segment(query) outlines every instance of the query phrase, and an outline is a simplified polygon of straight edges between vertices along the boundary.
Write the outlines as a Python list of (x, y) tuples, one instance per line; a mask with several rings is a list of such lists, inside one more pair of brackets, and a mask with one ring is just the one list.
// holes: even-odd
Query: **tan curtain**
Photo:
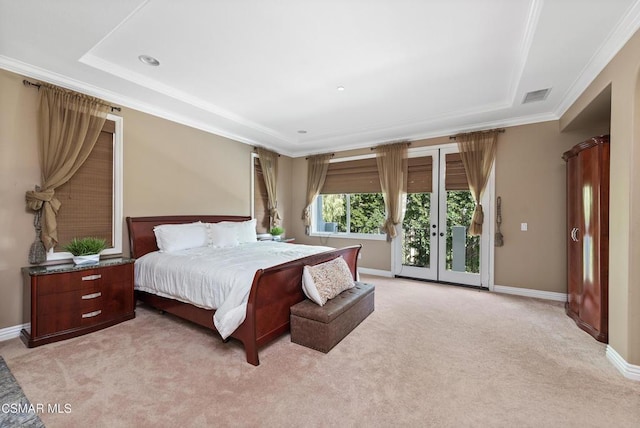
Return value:
[(28, 208), (39, 213), (42, 225), (41, 239), (47, 251), (58, 243), (56, 215), (62, 203), (55, 197), (55, 189), (68, 181), (75, 173), (89, 156), (104, 125), (110, 106), (98, 99), (42, 83), (39, 89), (39, 157), (42, 179), (42, 185), (34, 191), (26, 191), (26, 199)]
[(311, 225), (311, 207), (314, 200), (318, 195), (324, 184), (330, 160), (332, 156), (331, 154), (321, 154), (308, 157), (307, 185), (306, 200), (306, 206), (302, 213), (302, 217), (305, 226), (306, 234), (309, 234), (309, 228)]
[(468, 230), (468, 234), (472, 236), (478, 236), (482, 234), (482, 226), (484, 218), (483, 210), (480, 202), (486, 186), (495, 156), (496, 151), (498, 130), (492, 130), (493, 131), (478, 132), (456, 135), (456, 139), (469, 186), (471, 192), (476, 204), (471, 223)]
[(268, 196), (269, 204), (269, 210), (271, 222), (271, 227), (280, 226), (281, 224), (281, 218), (277, 208), (277, 189), (278, 167), (278, 154), (274, 152), (258, 146), (256, 149), (263, 174)]
[(407, 180), (407, 153), (408, 143), (395, 143), (376, 147), (376, 156), (380, 181), (385, 203), (385, 208), (387, 215), (383, 228), (387, 235), (388, 242), (397, 236), (396, 226), (402, 222), (406, 200)]

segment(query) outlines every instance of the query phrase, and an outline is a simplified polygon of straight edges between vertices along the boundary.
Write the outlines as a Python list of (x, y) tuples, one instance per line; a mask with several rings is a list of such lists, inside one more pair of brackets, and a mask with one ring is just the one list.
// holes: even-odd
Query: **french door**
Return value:
[(492, 182), (487, 187), (482, 201), (485, 217), (483, 237), (469, 237), (466, 232), (472, 216), (475, 204), (469, 190), (465, 174), (456, 145), (447, 145), (437, 149), (424, 148), (410, 152), (407, 203), (404, 220), (398, 236), (393, 245), (393, 273), (398, 276), (477, 286), (488, 286), (488, 236)]

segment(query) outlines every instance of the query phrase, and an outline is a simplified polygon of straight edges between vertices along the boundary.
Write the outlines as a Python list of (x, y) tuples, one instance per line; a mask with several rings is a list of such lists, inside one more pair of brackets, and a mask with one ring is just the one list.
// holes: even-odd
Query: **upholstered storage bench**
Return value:
[(327, 353), (369, 315), (374, 311), (374, 285), (357, 282), (354, 287), (344, 291), (321, 306), (307, 299), (291, 307), (291, 318), (290, 323), (291, 341), (322, 352)]

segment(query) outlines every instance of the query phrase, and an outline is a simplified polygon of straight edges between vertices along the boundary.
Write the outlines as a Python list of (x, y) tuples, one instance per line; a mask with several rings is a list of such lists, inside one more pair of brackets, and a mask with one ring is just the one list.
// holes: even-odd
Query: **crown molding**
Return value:
[(606, 40), (600, 47), (574, 82), (562, 98), (555, 111), (556, 115), (560, 117), (574, 104), (579, 97), (597, 77), (637, 31), (640, 27), (640, 0), (637, 0), (630, 8)]
[[(376, 137), (367, 138), (367, 133), (354, 134), (353, 137), (357, 137), (360, 141), (350, 144), (344, 144), (339, 141), (335, 141), (333, 145), (328, 145), (320, 150), (316, 148), (304, 148), (292, 152), (289, 156), (296, 158), (314, 154), (335, 151), (345, 151), (366, 148), (380, 144), (389, 143), (393, 141), (415, 141), (434, 138), (444, 137), (456, 134), (478, 130), (506, 127), (511, 127), (558, 120), (560, 118), (553, 113), (538, 114), (495, 121), (477, 122), (470, 123), (463, 128), (461, 127), (440, 128), (432, 131), (421, 133), (409, 133), (393, 139), (375, 138)], [(314, 141), (325, 143), (344, 138), (344, 136)]]
[(0, 55), (0, 68), (27, 77), (100, 98), (112, 104), (132, 109), (183, 125), (249, 145), (261, 145), (267, 148), (275, 150), (279, 153), (291, 157), (291, 153), (263, 142), (215, 127), (208, 123), (201, 121), (163, 109), (149, 103), (145, 103), (133, 98), (124, 96), (59, 74), (54, 72)]

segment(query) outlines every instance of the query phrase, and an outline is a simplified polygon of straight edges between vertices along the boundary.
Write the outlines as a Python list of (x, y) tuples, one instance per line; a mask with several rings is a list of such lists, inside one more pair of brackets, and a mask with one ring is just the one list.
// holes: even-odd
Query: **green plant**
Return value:
[(284, 229), (283, 228), (279, 226), (275, 226), (270, 230), (270, 234), (276, 236), (281, 235), (284, 233)]
[(83, 238), (74, 238), (66, 245), (62, 248), (66, 251), (69, 252), (75, 256), (82, 256), (87, 255), (98, 254), (106, 248), (106, 240), (101, 238), (91, 237), (87, 237)]

